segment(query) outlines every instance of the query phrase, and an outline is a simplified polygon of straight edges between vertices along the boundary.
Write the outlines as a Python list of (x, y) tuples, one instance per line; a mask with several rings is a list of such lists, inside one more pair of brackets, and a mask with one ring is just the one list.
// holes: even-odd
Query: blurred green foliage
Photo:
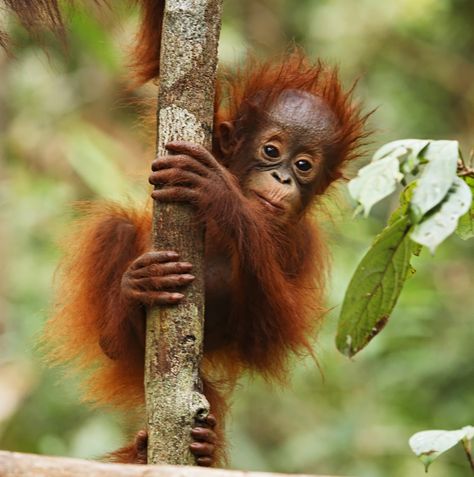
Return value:
[[(7, 24), (16, 44), (14, 59), (0, 53), (0, 247), (2, 271), (0, 286), (0, 448), (32, 452), (95, 458), (119, 446), (131, 429), (121, 425), (120, 417), (90, 409), (79, 402), (77, 380), (45, 367), (35, 343), (51, 303), (53, 275), (60, 256), (57, 244), (73, 219), (72, 201), (99, 198), (146, 197), (146, 168), (153, 154), (153, 130), (143, 126), (140, 114), (143, 102), (155, 95), (152, 87), (132, 92), (126, 78), (126, 52), (136, 26), (136, 13), (113, 2), (118, 11), (97, 10), (93, 5), (70, 17), (67, 53), (52, 37), (43, 38), (48, 55), (12, 21)], [(386, 477), (423, 475), (422, 465), (412, 456), (407, 444), (408, 436), (419, 430), (433, 428), (458, 428), (474, 422), (474, 308), (473, 243), (453, 238), (438, 248), (435, 258), (425, 253), (415, 262), (416, 274), (407, 284), (390, 323), (379, 337), (352, 362), (338, 353), (334, 347), (335, 322), (349, 278), (363, 254), (391, 211), (390, 202), (375, 208), (372, 220), (353, 220), (342, 187), (324, 205), (333, 218), (326, 227), (334, 261), (328, 304), (331, 309), (316, 345), (319, 369), (312, 360), (295, 362), (287, 386), (274, 388), (258, 379), (244, 379), (234, 396), (233, 414), (228, 427), (232, 468), (289, 472)], [(474, 11), (472, 0), (395, 0), (387, 3), (374, 0), (243, 0), (226, 3), (220, 55), (222, 63), (236, 62), (248, 49), (258, 55), (278, 54), (295, 40), (311, 54), (338, 63), (346, 84), (359, 77), (356, 94), (369, 110), (377, 107), (370, 124), (376, 130), (370, 152), (389, 140), (407, 137), (458, 139), (466, 155), (474, 142)], [(462, 451), (452, 450), (429, 471), (432, 477), (469, 475)]]

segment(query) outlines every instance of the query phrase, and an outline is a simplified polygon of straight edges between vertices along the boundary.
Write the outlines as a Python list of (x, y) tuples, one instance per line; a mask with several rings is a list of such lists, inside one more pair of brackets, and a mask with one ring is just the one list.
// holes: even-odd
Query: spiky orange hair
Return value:
[[(165, 0), (129, 0), (129, 3), (140, 6), (142, 21), (136, 37), (135, 45), (131, 53), (131, 65), (134, 70), (136, 80), (139, 84), (144, 83), (154, 78), (158, 77), (160, 69), (159, 64), (162, 27)], [(37, 33), (43, 29), (52, 31), (63, 40), (67, 37), (59, 0), (0, 0), (0, 5), (3, 3), (7, 9), (15, 13), (24, 27), (32, 33)], [(8, 48), (8, 39), (6, 33), (0, 30), (0, 47)], [(105, 0), (93, 0), (98, 4), (102, 3), (110, 7), (112, 3)]]
[[(364, 128), (368, 115), (361, 112), (361, 106), (353, 101), (353, 86), (346, 91), (342, 87), (337, 68), (328, 66), (319, 59), (312, 63), (300, 49), (295, 49), (289, 53), (275, 60), (259, 61), (251, 57), (241, 67), (231, 71), (225, 71), (219, 76), (216, 99), (216, 111), (215, 124), (226, 121), (232, 121), (240, 128), (252, 129), (252, 118), (261, 117), (281, 95), (284, 91), (295, 90), (317, 96), (324, 100), (336, 116), (338, 123), (337, 134), (332, 138), (331, 157), (326, 165), (327, 181), (329, 184), (342, 176), (341, 168), (345, 163), (360, 156), (364, 140), (368, 134)], [(250, 131), (242, 130), (243, 136)]]

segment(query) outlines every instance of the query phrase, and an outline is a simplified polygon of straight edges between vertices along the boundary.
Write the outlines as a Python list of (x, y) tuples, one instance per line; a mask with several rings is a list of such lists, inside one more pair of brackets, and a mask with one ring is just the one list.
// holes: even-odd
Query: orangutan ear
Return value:
[(218, 133), (219, 147), (222, 153), (225, 158), (229, 158), (232, 154), (235, 146), (234, 130), (234, 126), (231, 122), (227, 121), (219, 124), (218, 127)]

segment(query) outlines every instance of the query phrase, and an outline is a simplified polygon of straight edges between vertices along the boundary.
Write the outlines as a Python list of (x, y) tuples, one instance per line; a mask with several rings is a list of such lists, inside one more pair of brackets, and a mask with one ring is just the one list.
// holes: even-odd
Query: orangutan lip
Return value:
[(264, 196), (255, 191), (252, 191), (263, 204), (270, 208), (279, 212), (283, 212), (284, 208), (279, 204), (273, 202)]

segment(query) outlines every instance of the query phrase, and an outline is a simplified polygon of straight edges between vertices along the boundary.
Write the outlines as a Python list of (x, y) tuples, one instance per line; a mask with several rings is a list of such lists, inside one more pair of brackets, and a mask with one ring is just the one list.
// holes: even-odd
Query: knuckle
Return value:
[(164, 283), (163, 282), (163, 278), (161, 277), (153, 277), (151, 280), (151, 284), (154, 291), (160, 291), (163, 287)]
[(191, 154), (187, 153), (183, 154), (182, 154), (179, 156), (182, 162), (187, 163), (194, 163), (195, 159), (194, 158)]
[(160, 268), (161, 273), (164, 275), (168, 274), (168, 275), (172, 274), (175, 269), (177, 265), (177, 263), (175, 262), (171, 262), (171, 261), (164, 264), (162, 264)]
[(164, 279), (168, 285), (172, 286), (178, 284), (179, 284), (180, 276), (175, 274), (169, 274), (165, 276)]
[(129, 295), (129, 298), (137, 302), (144, 302), (144, 296), (139, 292), (135, 290), (129, 290), (128, 297)]
[(150, 303), (154, 305), (159, 305), (168, 304), (169, 302), (169, 294), (164, 292), (159, 291), (155, 291), (154, 293), (150, 295)]
[(123, 293), (130, 293), (130, 291), (134, 289), (133, 283), (133, 279), (129, 277), (129, 272), (126, 272), (122, 277), (120, 284)]
[(163, 275), (164, 273), (164, 265), (160, 263), (151, 263), (153, 264), (149, 265), (148, 270), (149, 275), (155, 277), (159, 277)]
[(122, 295), (125, 299), (134, 301), (136, 299), (134, 295), (134, 292), (129, 288), (125, 286), (126, 287), (122, 287), (122, 291), (121, 289)]

